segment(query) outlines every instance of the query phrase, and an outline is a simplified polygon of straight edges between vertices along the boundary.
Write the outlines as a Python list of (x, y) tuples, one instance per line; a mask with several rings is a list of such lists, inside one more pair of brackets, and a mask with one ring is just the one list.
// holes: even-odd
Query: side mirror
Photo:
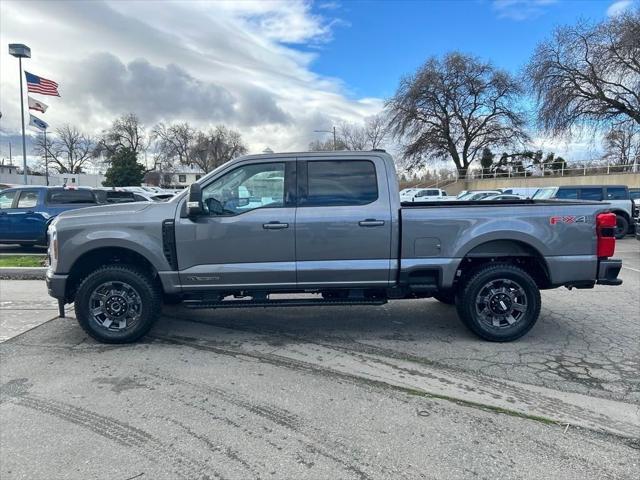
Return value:
[(202, 194), (201, 185), (197, 183), (190, 184), (187, 203), (187, 215), (190, 217), (194, 217), (203, 214)]

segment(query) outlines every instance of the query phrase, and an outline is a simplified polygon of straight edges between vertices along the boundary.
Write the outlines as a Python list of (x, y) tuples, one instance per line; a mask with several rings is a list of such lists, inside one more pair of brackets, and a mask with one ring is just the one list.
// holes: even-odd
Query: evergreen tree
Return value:
[(129, 186), (135, 186), (140, 185), (143, 180), (145, 171), (145, 167), (137, 162), (137, 157), (135, 152), (129, 148), (121, 148), (108, 157), (110, 165), (105, 174), (106, 179), (103, 183), (104, 186), (112, 187)]

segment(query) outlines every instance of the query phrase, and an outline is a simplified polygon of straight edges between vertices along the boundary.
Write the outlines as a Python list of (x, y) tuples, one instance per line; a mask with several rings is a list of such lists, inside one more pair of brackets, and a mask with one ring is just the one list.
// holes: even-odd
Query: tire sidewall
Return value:
[[(616, 233), (615, 235), (616, 239), (621, 239), (625, 237), (629, 230), (629, 223), (624, 216), (620, 215), (616, 215)], [(618, 233), (618, 224), (621, 224), (623, 228), (621, 233)]]
[[(89, 274), (81, 284), (75, 296), (75, 309), (77, 319), (83, 329), (96, 340), (106, 343), (129, 343), (135, 341), (147, 333), (155, 321), (159, 313), (160, 298), (157, 290), (144, 274), (136, 270), (120, 267), (106, 267)], [(110, 331), (97, 324), (90, 313), (90, 299), (94, 289), (108, 281), (121, 281), (130, 285), (139, 294), (141, 301), (141, 314), (139, 320), (133, 327), (122, 332)]]
[[(540, 311), (541, 303), (539, 290), (534, 280), (525, 272), (519, 268), (506, 265), (502, 267), (497, 266), (481, 269), (479, 273), (470, 278), (463, 291), (458, 298), (457, 305), (459, 316), (471, 330), (483, 339), (498, 342), (512, 341), (523, 336), (536, 324)], [(483, 322), (476, 313), (475, 306), (476, 297), (482, 288), (490, 281), (502, 278), (512, 280), (518, 283), (524, 289), (528, 307), (523, 317), (513, 327), (501, 328), (493, 328)]]

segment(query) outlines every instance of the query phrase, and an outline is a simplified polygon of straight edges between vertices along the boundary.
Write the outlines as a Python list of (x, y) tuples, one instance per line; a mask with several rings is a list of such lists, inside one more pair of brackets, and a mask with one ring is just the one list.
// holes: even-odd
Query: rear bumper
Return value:
[(56, 274), (48, 270), (46, 274), (46, 283), (48, 292), (50, 296), (55, 298), (59, 300), (65, 300), (66, 286), (68, 275), (64, 275)]
[(597, 283), (603, 285), (620, 285), (623, 283), (622, 279), (617, 278), (622, 267), (622, 261), (617, 259), (611, 259), (607, 260), (599, 260), (598, 265)]

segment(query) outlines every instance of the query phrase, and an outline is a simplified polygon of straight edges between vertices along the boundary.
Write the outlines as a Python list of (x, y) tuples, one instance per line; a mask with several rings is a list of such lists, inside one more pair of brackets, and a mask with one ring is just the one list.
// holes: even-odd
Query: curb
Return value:
[(0, 267), (0, 279), (5, 280), (44, 280), (46, 276), (47, 267)]

